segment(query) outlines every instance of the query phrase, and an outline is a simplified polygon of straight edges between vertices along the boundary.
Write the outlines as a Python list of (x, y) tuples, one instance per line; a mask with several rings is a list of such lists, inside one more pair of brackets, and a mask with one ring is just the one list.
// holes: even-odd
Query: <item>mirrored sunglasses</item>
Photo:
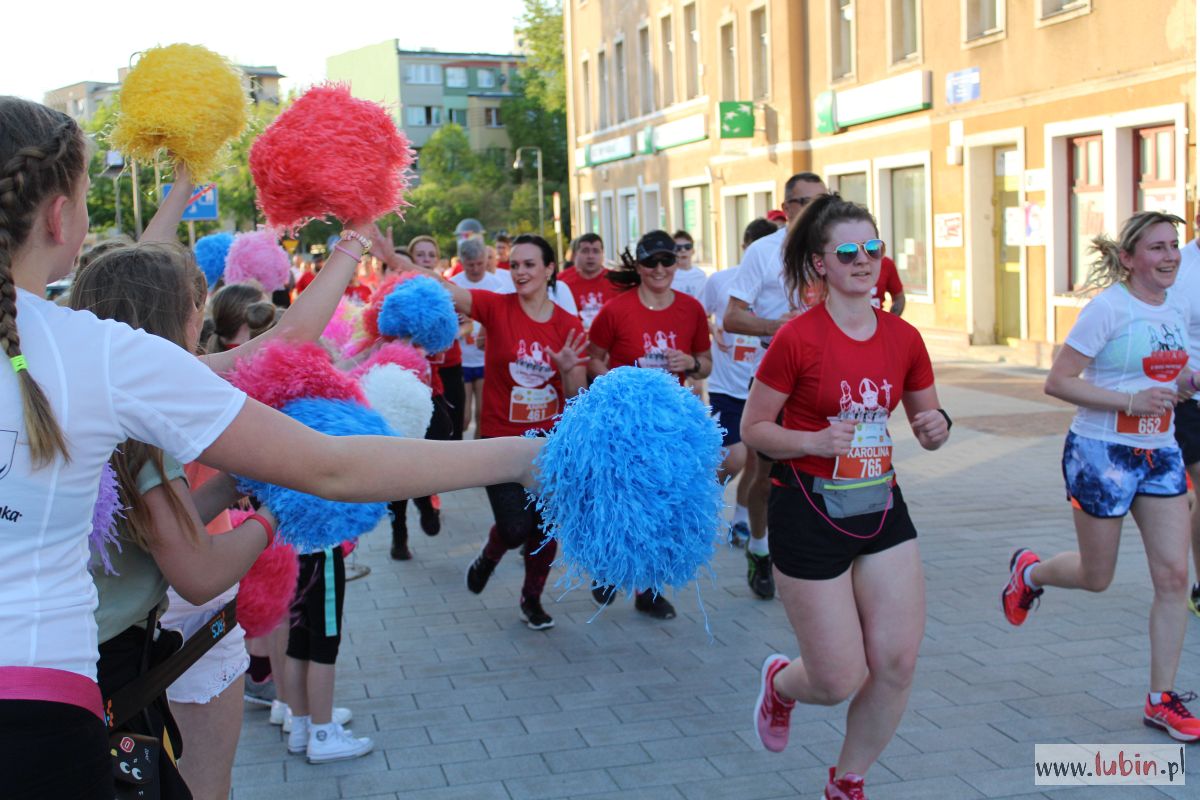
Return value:
[(840, 263), (848, 265), (853, 263), (858, 255), (860, 248), (865, 256), (872, 260), (878, 260), (883, 257), (885, 250), (885, 243), (880, 239), (871, 239), (861, 243), (849, 242), (840, 244), (832, 251), (837, 257)]

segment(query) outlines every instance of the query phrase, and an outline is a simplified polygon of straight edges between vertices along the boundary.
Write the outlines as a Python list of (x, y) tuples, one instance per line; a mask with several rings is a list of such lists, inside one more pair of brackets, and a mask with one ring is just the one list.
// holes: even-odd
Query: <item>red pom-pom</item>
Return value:
[(390, 114), (379, 104), (352, 97), (347, 85), (325, 84), (310, 88), (266, 128), (251, 148), (249, 164), (257, 191), (257, 201), (271, 226), (293, 231), (312, 220), (332, 216), (345, 223), (371, 221), (402, 206), (412, 154), (407, 138), (398, 130)]
[(393, 364), (414, 373), (428, 386), (431, 382), (431, 371), (429, 363), (424, 355), (414, 347), (398, 341), (391, 341), (379, 347), (369, 358), (362, 362), (349, 374), (355, 381), (373, 367), (382, 364)]
[(298, 344), (282, 341), (272, 341), (261, 347), (251, 358), (240, 360), (225, 377), (230, 383), (246, 392), (252, 398), (278, 410), (293, 400), (319, 398), (357, 401), (365, 406), (367, 402), (356, 381), (334, 367), (326, 350), (319, 345), (311, 342)]
[(278, 543), (262, 552), (240, 582), (237, 600), (237, 620), (249, 637), (265, 636), (285, 620), (295, 596), (299, 571), (299, 564), (296, 552), (290, 545)]

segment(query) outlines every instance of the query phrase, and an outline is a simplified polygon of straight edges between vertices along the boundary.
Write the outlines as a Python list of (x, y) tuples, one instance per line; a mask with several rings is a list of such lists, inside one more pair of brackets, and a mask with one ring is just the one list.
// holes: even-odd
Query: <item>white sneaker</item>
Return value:
[(367, 755), (373, 748), (373, 741), (366, 737), (355, 737), (340, 725), (332, 723), (328, 725), (314, 726), (310, 729), (307, 747), (307, 762), (315, 764), (352, 759)]
[(286, 722), (288, 732), (287, 747), (290, 754), (302, 754), (307, 751), (310, 731), (310, 716), (295, 718), (289, 712)]
[[(352, 721), (353, 717), (351, 710), (345, 707), (334, 707), (332, 714), (332, 722), (341, 725), (345, 725)], [(284, 708), (285, 717), (282, 722), (282, 728), (285, 733), (290, 733), (293, 715), (285, 703)]]
[[(287, 704), (280, 700), (272, 700), (269, 717), (269, 724), (276, 725), (282, 725), (292, 716)], [(290, 732), (290, 725), (284, 731)]]

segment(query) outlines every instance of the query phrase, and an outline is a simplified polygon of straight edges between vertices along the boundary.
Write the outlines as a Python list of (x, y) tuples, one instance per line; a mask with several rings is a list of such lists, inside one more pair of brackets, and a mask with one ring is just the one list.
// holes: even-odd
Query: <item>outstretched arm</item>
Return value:
[(154, 216), (144, 230), (139, 242), (161, 242), (178, 243), (177, 230), (194, 190), (189, 170), (182, 162), (176, 162), (174, 169), (175, 181), (171, 191), (159, 206)]

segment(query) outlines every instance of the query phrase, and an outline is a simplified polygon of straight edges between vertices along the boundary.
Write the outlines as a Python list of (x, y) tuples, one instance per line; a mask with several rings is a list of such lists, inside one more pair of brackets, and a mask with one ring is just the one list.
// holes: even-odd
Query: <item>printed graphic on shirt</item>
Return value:
[(649, 332), (643, 333), (644, 355), (635, 362), (636, 366), (646, 368), (657, 368), (669, 372), (667, 350), (676, 348), (677, 334), (673, 331), (664, 332), (660, 330), (655, 332), (653, 338)]
[[(1188, 362), (1188, 355), (1184, 344), (1186, 340), (1182, 331), (1178, 326), (1162, 323), (1154, 327), (1148, 327), (1148, 336), (1150, 353), (1142, 359), (1142, 369), (1146, 376), (1159, 383), (1169, 383), (1174, 381)], [(1169, 409), (1159, 416), (1130, 415), (1122, 411), (1117, 412), (1115, 428), (1117, 433), (1137, 435), (1154, 435), (1170, 431), (1173, 409)]]
[(874, 308), (882, 308), (882, 298), (878, 286), (873, 286), (871, 289), (871, 296), (870, 300), (871, 304)]
[(585, 332), (589, 330), (594, 320), (604, 303), (604, 296), (601, 292), (589, 291), (581, 294), (578, 298), (579, 313)]
[(553, 386), (548, 384), (556, 373), (550, 358), (550, 351), (539, 341), (528, 342), (524, 339), (519, 339), (517, 358), (509, 364), (509, 373), (515, 384), (510, 395), (509, 422), (526, 423), (539, 422), (558, 414), (560, 409), (559, 397)]
[(473, 321), (470, 329), (461, 339), (464, 346), (475, 346), (482, 326), (478, 321)]
[(0, 479), (2, 479), (8, 474), (11, 469), (15, 455), (15, 447), (17, 439), (17, 431), (0, 430)]
[(732, 345), (731, 358), (736, 363), (755, 363), (763, 351), (758, 338), (741, 334), (732, 334), (726, 333), (726, 341)]
[(882, 476), (891, 469), (892, 441), (887, 431), (892, 385), (885, 379), (879, 383), (864, 376), (859, 383), (857, 400), (850, 382), (841, 380), (841, 393), (839, 414), (835, 421), (854, 421), (856, 425), (850, 448), (846, 455), (837, 458), (832, 477), (844, 479), (862, 479)]

